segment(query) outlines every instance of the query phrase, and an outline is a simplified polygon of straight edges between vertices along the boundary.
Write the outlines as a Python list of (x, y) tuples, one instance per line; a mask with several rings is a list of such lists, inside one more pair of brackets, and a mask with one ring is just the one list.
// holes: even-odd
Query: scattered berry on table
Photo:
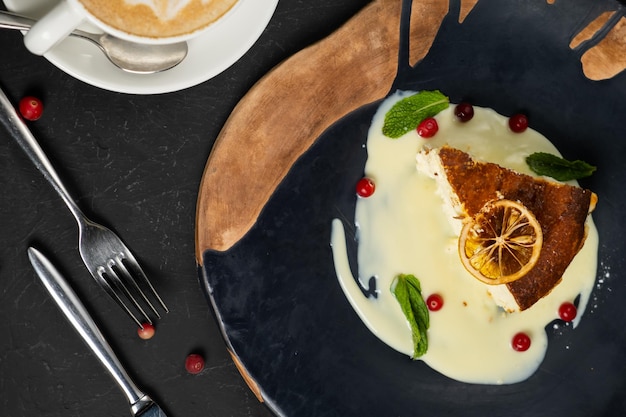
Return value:
[(143, 328), (139, 327), (137, 330), (138, 336), (142, 339), (146, 340), (150, 339), (154, 336), (155, 332), (155, 328), (152, 324), (148, 323), (142, 323)]
[(438, 131), (438, 124), (435, 118), (430, 117), (425, 119), (418, 125), (417, 130), (418, 135), (424, 138), (430, 138), (434, 136)]
[(520, 133), (524, 131), (528, 128), (528, 117), (523, 114), (519, 113), (514, 115), (509, 118), (509, 126), (512, 131), (516, 133)]
[(373, 180), (369, 178), (365, 177), (358, 181), (356, 188), (356, 192), (358, 196), (366, 198), (371, 196), (375, 190), (375, 184)]
[(203, 357), (199, 354), (190, 354), (186, 357), (185, 364), (185, 368), (188, 373), (193, 374), (197, 374), (201, 372), (204, 368), (205, 362)]
[(472, 105), (466, 102), (462, 102), (457, 104), (455, 108), (455, 115), (459, 121), (464, 122), (468, 122), (473, 118), (474, 114), (474, 110)]
[(515, 351), (523, 352), (529, 349), (531, 344), (531, 339), (526, 333), (520, 332), (515, 334), (513, 338), (511, 343), (512, 347)]
[(27, 120), (34, 121), (40, 118), (42, 114), (43, 110), (43, 104), (41, 100), (35, 97), (31, 96), (26, 96), (21, 99), (19, 103), (19, 111), (23, 118)]

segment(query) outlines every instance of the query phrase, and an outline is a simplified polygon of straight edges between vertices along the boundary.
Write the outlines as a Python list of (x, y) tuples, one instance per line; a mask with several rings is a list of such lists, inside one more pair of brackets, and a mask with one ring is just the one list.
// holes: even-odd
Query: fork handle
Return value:
[(147, 404), (151, 404), (152, 400), (138, 388), (129, 376), (82, 303), (66, 281), (47, 258), (35, 248), (29, 247), (28, 254), (30, 261), (41, 280), (66, 317), (120, 386), (127, 397), (134, 411), (142, 410)]
[(61, 181), (57, 173), (39, 144), (22, 119), (17, 113), (14, 107), (4, 92), (0, 88), (0, 121), (10, 133), (37, 168), (59, 194), (79, 223), (84, 222), (84, 215)]

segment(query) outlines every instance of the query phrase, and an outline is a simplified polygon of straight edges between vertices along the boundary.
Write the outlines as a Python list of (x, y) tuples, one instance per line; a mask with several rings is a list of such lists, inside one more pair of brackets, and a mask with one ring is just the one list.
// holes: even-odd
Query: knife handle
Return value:
[(82, 303), (66, 281), (47, 258), (35, 248), (30, 247), (27, 252), (33, 267), (49, 292), (67, 318), (102, 363), (114, 378), (126, 395), (134, 411), (141, 409), (148, 403), (152, 403), (151, 399), (138, 388), (129, 376)]

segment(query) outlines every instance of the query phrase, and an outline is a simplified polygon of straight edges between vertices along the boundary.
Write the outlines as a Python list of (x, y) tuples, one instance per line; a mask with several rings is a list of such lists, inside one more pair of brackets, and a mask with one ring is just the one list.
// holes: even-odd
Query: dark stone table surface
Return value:
[[(74, 79), (41, 57), (26, 52), (20, 32), (0, 29), (0, 86), (15, 104), (23, 95), (39, 95), (46, 105), (42, 119), (28, 124), (86, 214), (116, 230), (138, 258), (172, 311), (158, 322), (155, 338), (147, 341), (137, 338), (135, 326), (96, 284), (83, 265), (77, 249), (77, 226), (68, 209), (3, 127), (0, 136), (0, 417), (60, 416), (129, 416), (126, 398), (66, 320), (34, 274), (25, 250), (34, 245), (53, 261), (79, 295), (135, 381), (161, 403), (171, 417), (216, 416), (271, 416), (271, 412), (252, 395), (232, 362), (198, 280), (194, 251), (195, 206), (202, 172), (217, 135), (235, 105), (263, 74), (296, 52), (333, 32), (366, 4), (365, 0), (281, 0), (270, 24), (249, 52), (224, 72), (209, 81), (181, 91), (155, 95), (135, 95), (107, 91)], [(189, 375), (184, 368), (185, 357), (194, 351), (204, 354), (207, 368), (199, 375)]]

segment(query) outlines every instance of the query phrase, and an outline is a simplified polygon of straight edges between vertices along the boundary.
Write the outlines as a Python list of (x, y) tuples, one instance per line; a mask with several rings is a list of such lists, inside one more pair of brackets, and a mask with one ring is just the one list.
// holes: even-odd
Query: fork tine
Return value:
[[(165, 312), (167, 313), (170, 311), (153, 286), (140, 266), (138, 262), (130, 251), (127, 251), (121, 255), (123, 255), (122, 261), (127, 261), (144, 286), (149, 289), (152, 295), (159, 303)], [(141, 292), (142, 295), (145, 299), (146, 297), (143, 292)], [(153, 310), (154, 308), (151, 303), (149, 303)], [(136, 286), (137, 286), (137, 283), (133, 281)]]
[(115, 265), (120, 271), (122, 275), (126, 278), (126, 281), (130, 283), (136, 294), (139, 294), (144, 301), (150, 308), (155, 315), (159, 318), (161, 317), (159, 313), (152, 303), (147, 297), (129, 271), (126, 266), (124, 260), (126, 259), (126, 255), (124, 253), (120, 253), (119, 255), (115, 257), (116, 264)]
[[(132, 283), (132, 277), (128, 276), (127, 272), (125, 268), (119, 268), (119, 262), (114, 259), (110, 259), (107, 263), (107, 265), (101, 268), (103, 279), (108, 279), (114, 283), (111, 286), (116, 288), (123, 293), (126, 299), (131, 302), (134, 307), (142, 314), (145, 323), (146, 322), (153, 324), (149, 316), (130, 292), (125, 282), (130, 280)], [(123, 273), (126, 271), (126, 276), (121, 276), (116, 271), (116, 269)], [(139, 327), (143, 328), (143, 324), (139, 323)]]
[[(162, 318), (155, 306), (161, 305), (165, 313), (170, 312), (150, 282), (132, 253), (115, 233), (109, 229), (84, 217), (79, 223), (79, 251), (85, 264), (95, 278), (100, 282), (108, 282), (108, 292), (117, 293), (111, 297), (128, 313), (129, 309), (135, 314), (129, 314), (138, 327), (143, 328), (142, 322), (153, 323), (146, 311), (151, 310), (155, 318)], [(158, 303), (151, 301), (157, 299)], [(136, 316), (137, 312), (142, 313)]]
[(105, 278), (102, 274), (105, 268), (100, 268), (93, 276), (104, 290), (127, 314), (139, 327), (144, 328), (141, 322), (122, 300), (117, 293)]

